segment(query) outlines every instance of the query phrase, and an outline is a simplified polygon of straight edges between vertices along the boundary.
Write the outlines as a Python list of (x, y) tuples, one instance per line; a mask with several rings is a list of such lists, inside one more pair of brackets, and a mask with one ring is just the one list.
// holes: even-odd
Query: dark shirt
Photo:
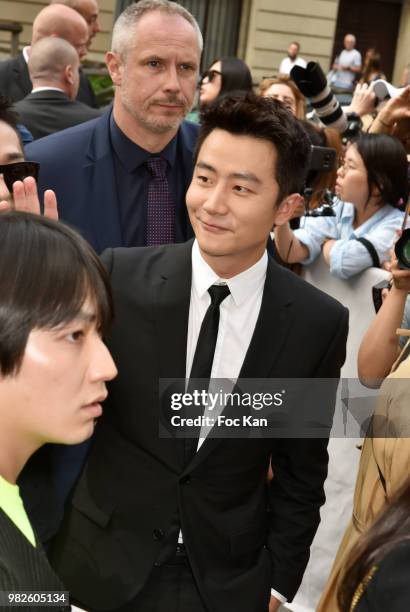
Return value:
[(177, 155), (177, 134), (160, 153), (154, 155), (143, 149), (128, 138), (117, 125), (111, 114), (110, 127), (111, 144), (114, 152), (113, 156), (118, 200), (120, 204), (120, 220), (123, 245), (127, 247), (146, 245), (148, 187), (152, 176), (145, 164), (150, 157), (161, 157), (167, 160), (167, 177), (171, 194), (175, 204), (176, 217), (175, 232), (175, 242), (184, 242), (186, 238), (185, 193), (184, 183), (183, 160)]

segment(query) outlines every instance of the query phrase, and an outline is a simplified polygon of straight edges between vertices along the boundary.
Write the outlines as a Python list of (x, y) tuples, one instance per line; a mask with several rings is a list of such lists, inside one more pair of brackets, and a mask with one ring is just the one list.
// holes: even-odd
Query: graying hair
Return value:
[(177, 15), (182, 17), (192, 25), (197, 34), (199, 50), (202, 52), (203, 46), (203, 39), (201, 31), (197, 22), (193, 16), (186, 8), (175, 2), (170, 0), (140, 0), (139, 2), (135, 2), (129, 6), (120, 14), (115, 23), (113, 30), (111, 50), (124, 58), (130, 46), (129, 40), (142, 16), (149, 12), (159, 11), (168, 15)]

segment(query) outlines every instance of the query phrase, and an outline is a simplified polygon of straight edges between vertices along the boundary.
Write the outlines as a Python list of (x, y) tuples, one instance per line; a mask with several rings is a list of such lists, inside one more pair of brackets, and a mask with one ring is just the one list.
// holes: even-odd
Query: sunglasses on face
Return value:
[(209, 84), (210, 83), (214, 80), (217, 75), (221, 75), (223, 74), (219, 71), (212, 69), (213, 70), (208, 70), (205, 72), (203, 74), (200, 79), (200, 84), (206, 79), (208, 79)]
[(0, 166), (0, 174), (2, 174), (6, 185), (10, 193), (12, 193), (14, 181), (21, 181), (30, 176), (34, 178), (37, 182), (40, 165), (39, 162), (25, 161), (1, 165)]

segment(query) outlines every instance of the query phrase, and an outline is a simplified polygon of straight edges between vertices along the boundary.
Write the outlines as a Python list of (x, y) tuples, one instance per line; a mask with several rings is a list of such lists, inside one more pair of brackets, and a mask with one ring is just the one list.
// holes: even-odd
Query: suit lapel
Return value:
[(85, 201), (85, 207), (89, 212), (89, 231), (94, 237), (93, 244), (98, 246), (97, 251), (102, 252), (105, 248), (122, 246), (122, 240), (119, 213), (119, 206), (111, 144), (110, 143), (110, 122), (111, 112), (107, 112), (96, 122), (94, 131), (86, 157), (86, 162), (83, 168), (83, 179), (80, 183), (83, 187), (87, 195)]
[[(288, 332), (293, 320), (291, 305), (292, 297), (288, 291), (282, 271), (276, 263), (269, 256), (267, 272), (260, 311), (252, 338), (241, 369), (238, 381), (240, 387), (240, 379), (253, 378), (265, 378), (274, 377), (275, 364), (280, 357), (281, 351), (287, 337)], [(216, 438), (208, 437), (204, 442), (190, 464), (188, 469), (191, 469), (201, 462), (222, 442), (224, 438)]]
[[(168, 250), (168, 256), (161, 271), (157, 292), (156, 303), (157, 341), (159, 360), (159, 379), (185, 379), (186, 369), (186, 355), (192, 271), (191, 254), (193, 240), (180, 245), (176, 245)], [(183, 440), (175, 440), (173, 457), (181, 468), (183, 460), (183, 453), (184, 447)]]

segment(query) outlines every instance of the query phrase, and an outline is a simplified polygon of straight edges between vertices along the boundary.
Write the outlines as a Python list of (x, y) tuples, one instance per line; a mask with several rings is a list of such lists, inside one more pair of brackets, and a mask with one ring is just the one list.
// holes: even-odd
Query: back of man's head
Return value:
[(144, 15), (150, 12), (158, 11), (170, 16), (180, 16), (190, 23), (197, 33), (199, 50), (201, 53), (203, 46), (203, 38), (197, 21), (189, 11), (178, 3), (168, 0), (142, 0), (132, 4), (123, 11), (115, 22), (113, 30), (111, 50), (124, 58), (127, 52), (132, 46), (135, 41), (135, 32), (138, 23)]
[(278, 202), (291, 193), (301, 192), (307, 172), (310, 158), (310, 142), (300, 122), (277, 100), (250, 93), (244, 95), (226, 95), (217, 103), (208, 107), (201, 115), (201, 125), (195, 155), (196, 160), (201, 147), (205, 140), (214, 129), (223, 130), (234, 135), (248, 136), (261, 140), (269, 141), (276, 151), (277, 157), (275, 176), (279, 186)]
[(72, 45), (66, 40), (56, 37), (45, 37), (31, 47), (30, 52), (28, 66), (31, 80), (34, 87), (60, 87), (71, 99), (75, 98), (78, 92), (79, 79), (78, 75), (79, 63), (78, 54)]
[(80, 59), (86, 55), (87, 51), (87, 45), (89, 36), (87, 24), (82, 16), (76, 10), (58, 3), (44, 7), (36, 17), (33, 23), (32, 39), (31, 44), (33, 45), (44, 37), (56, 36), (68, 41), (76, 50)]

